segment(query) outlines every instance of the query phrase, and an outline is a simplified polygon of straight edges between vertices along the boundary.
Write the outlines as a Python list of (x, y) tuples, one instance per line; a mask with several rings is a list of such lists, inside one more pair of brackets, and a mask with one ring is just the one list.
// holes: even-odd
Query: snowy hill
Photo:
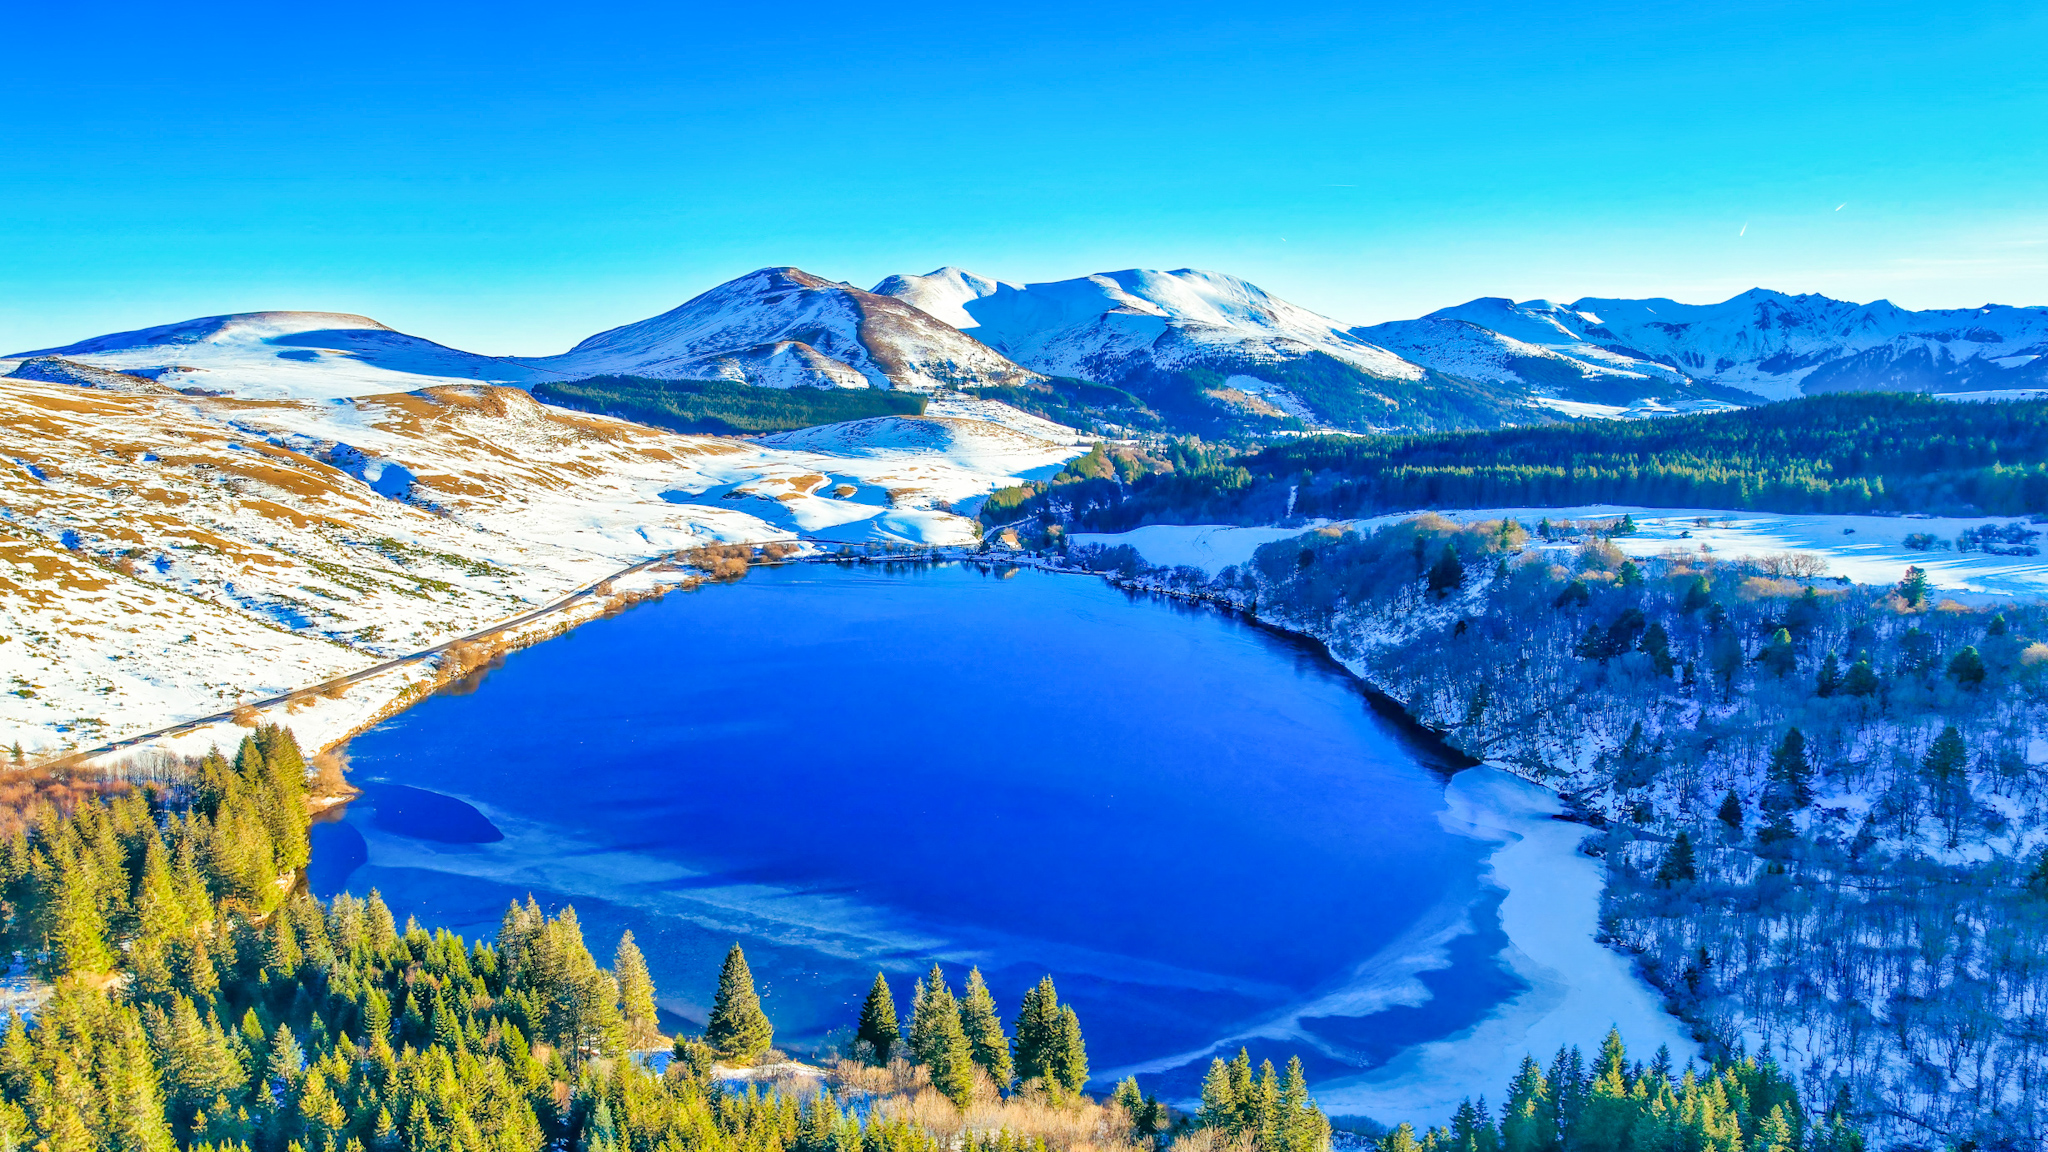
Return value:
[(1025, 383), (1037, 378), (973, 338), (894, 297), (872, 294), (787, 267), (762, 269), (718, 286), (663, 315), (594, 335), (563, 355), (528, 361), (537, 369), (567, 379), (613, 374), (675, 379), (720, 379), (772, 387), (876, 387), (927, 391), (944, 386), (977, 386)]
[[(977, 528), (962, 512), (993, 489), (1049, 476), (1082, 449), (967, 416), (820, 427), (778, 443), (688, 436), (544, 405), (513, 387), (454, 385), (341, 400), (256, 400), (182, 395), (135, 378), (38, 359), (31, 374), (0, 375), (0, 678), (0, 749), (21, 741), (31, 752), (94, 744), (326, 680), (525, 614), (659, 552), (713, 542), (782, 540), (796, 534), (826, 541), (961, 544), (974, 541)], [(404, 684), (350, 694), (365, 716)]]
[(875, 288), (954, 324), (1010, 358), (1039, 372), (1129, 388), (1161, 407), (1201, 403), (1248, 418), (1298, 418), (1307, 424), (1359, 428), (1431, 424), (1497, 423), (1518, 401), (1494, 396), (1464, 396), (1446, 407), (1434, 392), (1450, 382), (1324, 317), (1286, 302), (1239, 278), (1193, 269), (1166, 271), (1132, 269), (1022, 286), (947, 267), (928, 274), (891, 276)]
[(1393, 322), (1353, 331), (1447, 373), (1570, 384), (1553, 365), (1530, 364), (1528, 348), (1568, 362), (1586, 382), (1612, 383), (1635, 376), (1666, 387), (1688, 383), (1739, 390), (1767, 400), (1843, 389), (1951, 392), (2038, 387), (2048, 380), (2048, 308), (1995, 306), (1914, 312), (1883, 301), (1860, 305), (1813, 294), (1794, 296), (1756, 288), (1719, 304), (1691, 305), (1660, 298), (1643, 300), (1585, 298), (1569, 304), (1484, 298), (1432, 313), (1420, 320)]
[(510, 360), (463, 352), (393, 330), (371, 319), (350, 314), (285, 311), (216, 316), (94, 338), (65, 346), (15, 354), (20, 357), (49, 357), (152, 379), (170, 387), (260, 399), (321, 399), (406, 391), (450, 383), (525, 383), (536, 377), (534, 370)]

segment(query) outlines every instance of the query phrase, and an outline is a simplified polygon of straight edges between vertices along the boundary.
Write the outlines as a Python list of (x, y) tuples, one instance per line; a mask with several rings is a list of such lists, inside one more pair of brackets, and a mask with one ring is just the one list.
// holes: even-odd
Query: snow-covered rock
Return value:
[(928, 391), (942, 387), (1024, 383), (1037, 377), (963, 332), (894, 297), (869, 293), (792, 268), (764, 268), (719, 286), (662, 315), (591, 336), (563, 355), (532, 360), (530, 365), (554, 377), (572, 379), (611, 373), (673, 379), (720, 379), (772, 387), (872, 387)]

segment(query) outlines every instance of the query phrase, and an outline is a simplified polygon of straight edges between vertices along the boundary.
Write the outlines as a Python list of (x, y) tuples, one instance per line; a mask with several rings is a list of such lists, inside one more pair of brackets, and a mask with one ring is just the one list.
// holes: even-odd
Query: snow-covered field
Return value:
[[(1674, 549), (1729, 558), (1787, 552), (1815, 553), (1827, 562), (1827, 574), (1874, 586), (1898, 582), (1907, 566), (1921, 566), (1936, 587), (1964, 599), (1995, 597), (2032, 597), (2048, 594), (2048, 556), (2011, 556), (1949, 550), (1918, 551), (1904, 546), (1908, 535), (1928, 534), (1951, 544), (1963, 529), (2025, 522), (2019, 517), (1950, 518), (1832, 515), (1790, 515), (1714, 509), (1655, 509), (1636, 506), (1596, 505), (1564, 508), (1512, 508), (1440, 511), (1452, 520), (1469, 521), (1513, 516), (1532, 529), (1541, 518), (1603, 521), (1631, 515), (1640, 530), (1633, 536), (1616, 537), (1613, 542), (1629, 555), (1650, 556)], [(1416, 515), (1410, 513), (1366, 522), (1377, 525)], [(2029, 526), (2044, 533), (2036, 545), (2048, 540), (2048, 525)]]
[(1150, 525), (1122, 533), (1074, 533), (1070, 539), (1078, 545), (1131, 546), (1150, 564), (1169, 567), (1194, 567), (1214, 576), (1224, 568), (1246, 563), (1259, 546), (1300, 534), (1306, 529), (1204, 525)]
[[(1907, 548), (1906, 537), (1925, 533), (1952, 545), (1960, 531), (1984, 526), (2022, 524), (2043, 534), (2037, 545), (2048, 543), (2048, 525), (2033, 525), (2012, 517), (1954, 518), (1839, 515), (1790, 515), (1719, 509), (1662, 509), (1621, 505), (1590, 505), (1573, 507), (1418, 510), (1340, 523), (1366, 531), (1430, 512), (1461, 523), (1511, 517), (1533, 530), (1540, 521), (1605, 522), (1632, 515), (1639, 532), (1612, 541), (1628, 555), (1653, 556), (1672, 550), (1708, 554), (1725, 559), (1791, 552), (1811, 553), (1825, 561), (1827, 574), (1874, 586), (1896, 583), (1909, 565), (1922, 567), (1935, 587), (1963, 601), (2048, 595), (2048, 555), (2022, 556)], [(1122, 533), (1075, 533), (1074, 542), (1110, 546), (1129, 544), (1152, 565), (1197, 567), (1213, 575), (1226, 566), (1244, 563), (1261, 545), (1330, 524), (1320, 521), (1299, 529), (1213, 525), (1150, 525)]]
[[(779, 443), (684, 436), (542, 405), (514, 387), (459, 385), (349, 399), (260, 400), (185, 395), (142, 379), (110, 375), (94, 385), (0, 377), (0, 750), (20, 744), (28, 756), (89, 747), (333, 679), (519, 617), (657, 554), (711, 542), (793, 538), (946, 544), (972, 542), (976, 525), (948, 509), (1024, 477), (1048, 474), (1080, 449), (980, 419), (882, 419)], [(305, 725), (355, 711), (302, 700)], [(396, 684), (354, 688), (349, 695), (388, 700)], [(1027, 428), (1035, 418), (992, 412)]]

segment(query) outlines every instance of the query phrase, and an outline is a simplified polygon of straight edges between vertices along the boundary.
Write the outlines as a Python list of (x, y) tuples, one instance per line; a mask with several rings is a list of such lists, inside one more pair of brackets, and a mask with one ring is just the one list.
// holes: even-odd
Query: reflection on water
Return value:
[(1209, 610), (1124, 595), (1094, 580), (960, 567), (865, 569), (797, 565), (647, 605), (512, 656), (472, 694), (433, 698), (354, 741), (353, 773), (368, 793), (339, 820), (315, 827), (315, 890), (381, 890), (399, 917), (490, 935), (509, 899), (574, 904), (601, 960), (627, 926), (646, 951), (668, 1010), (700, 1019), (726, 945), (742, 939), (784, 1047), (800, 1049), (849, 1024), (878, 965), (904, 986), (936, 958), (958, 975), (978, 963), (1006, 1010), (1046, 970), (1081, 1013), (1097, 1073), (1145, 1065), (1178, 1095), (1194, 1081), (1166, 1067), (1223, 1039), (1261, 1030), (1255, 1049), (1303, 1052), (1314, 1077), (1335, 1076), (1467, 1026), (1514, 989), (1497, 964), (1496, 894), (1477, 879), (1485, 846), (1441, 829), (1442, 784), (1373, 712), (1348, 676), (1314, 649)]

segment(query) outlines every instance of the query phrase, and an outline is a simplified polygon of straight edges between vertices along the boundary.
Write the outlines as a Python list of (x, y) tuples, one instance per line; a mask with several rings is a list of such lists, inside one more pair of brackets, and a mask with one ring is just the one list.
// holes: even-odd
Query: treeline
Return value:
[(1149, 523), (1271, 523), (1317, 517), (1341, 519), (1423, 508), (1556, 507), (1599, 503), (1834, 514), (1916, 512), (1963, 516), (2048, 514), (2048, 401), (1958, 403), (1921, 395), (1858, 393), (1821, 396), (1718, 413), (1634, 421), (1587, 421), (1476, 432), (1303, 438), (1238, 455), (1205, 453), (1202, 468), (1158, 467), (1115, 484), (1034, 491), (1012, 510), (1088, 530), (1119, 531)]
[(1814, 1119), (1801, 1105), (1796, 1087), (1772, 1062), (1743, 1056), (1714, 1063), (1703, 1075), (1690, 1068), (1675, 1072), (1668, 1051), (1660, 1048), (1653, 1062), (1629, 1061), (1620, 1034), (1611, 1030), (1590, 1069), (1578, 1048), (1560, 1048), (1547, 1070), (1530, 1056), (1505, 1089), (1497, 1122), (1483, 1099), (1463, 1101), (1450, 1123), (1418, 1133), (1404, 1123), (1377, 1141), (1378, 1152), (1659, 1152), (1663, 1150), (1714, 1150), (1718, 1152), (1863, 1152), (1864, 1140), (1837, 1107)]
[(923, 395), (873, 388), (770, 388), (726, 381), (672, 380), (610, 375), (569, 382), (545, 382), (532, 387), (534, 398), (556, 406), (620, 418), (681, 433), (725, 435), (755, 435), (878, 416), (923, 414), (927, 401)]

